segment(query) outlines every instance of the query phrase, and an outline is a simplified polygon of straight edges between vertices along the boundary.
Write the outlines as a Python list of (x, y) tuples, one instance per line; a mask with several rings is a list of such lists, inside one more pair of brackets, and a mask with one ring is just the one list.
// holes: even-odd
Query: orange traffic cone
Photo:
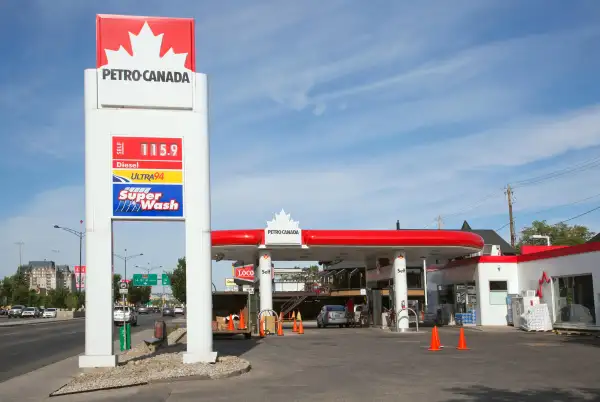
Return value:
[(439, 335), (439, 332), (437, 326), (434, 327), (435, 332), (436, 342), (439, 348), (443, 348), (444, 347), (441, 343)]
[(277, 336), (284, 336), (283, 327), (283, 321), (279, 321), (278, 325)]
[(259, 330), (259, 335), (262, 339), (263, 338), (265, 337), (264, 324), (264, 318), (262, 318), (260, 319)]
[(461, 327), (460, 329), (459, 336), (459, 340), (457, 350), (469, 350), (468, 346), (467, 348), (466, 340), (464, 332), (464, 328)]
[(229, 318), (228, 326), (227, 330), (230, 331), (236, 330), (235, 329), (233, 321), (233, 317), (230, 313)]
[(297, 332), (298, 331), (297, 322), (295, 315), (294, 313), (293, 318), (293, 325), (292, 330), (293, 332)]
[(246, 329), (246, 326), (243, 313), (244, 312), (240, 311), (238, 326), (238, 329)]
[(430, 346), (428, 350), (431, 351), (439, 351), (441, 350), (440, 345), (441, 347), (438, 333), (437, 326), (434, 326), (433, 330), (432, 331)]
[(299, 321), (298, 331), (297, 334), (304, 334), (303, 324), (302, 321)]

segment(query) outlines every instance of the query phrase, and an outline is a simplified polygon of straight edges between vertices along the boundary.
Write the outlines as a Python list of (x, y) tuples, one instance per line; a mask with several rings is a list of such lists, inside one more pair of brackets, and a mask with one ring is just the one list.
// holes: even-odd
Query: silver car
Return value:
[(339, 305), (324, 305), (320, 311), (317, 317), (317, 328), (324, 328), (333, 325), (338, 325), (340, 328), (345, 326), (348, 327), (348, 321), (347, 312), (345, 306)]

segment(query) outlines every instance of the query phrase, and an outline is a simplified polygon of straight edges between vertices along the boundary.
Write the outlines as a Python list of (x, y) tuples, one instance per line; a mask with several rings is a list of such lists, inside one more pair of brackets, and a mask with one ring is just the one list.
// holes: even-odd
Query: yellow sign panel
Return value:
[(225, 281), (225, 286), (227, 287), (231, 287), (236, 286), (235, 282), (233, 278), (226, 278)]
[(183, 180), (182, 171), (180, 170), (113, 170), (113, 176), (117, 178), (122, 183), (154, 184), (182, 184)]

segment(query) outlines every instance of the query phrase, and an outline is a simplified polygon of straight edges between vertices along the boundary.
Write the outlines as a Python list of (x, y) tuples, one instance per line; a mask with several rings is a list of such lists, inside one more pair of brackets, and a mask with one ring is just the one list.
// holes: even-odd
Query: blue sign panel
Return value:
[(113, 215), (117, 217), (155, 217), (160, 218), (179, 217), (183, 217), (183, 185), (136, 185), (120, 183), (113, 183)]

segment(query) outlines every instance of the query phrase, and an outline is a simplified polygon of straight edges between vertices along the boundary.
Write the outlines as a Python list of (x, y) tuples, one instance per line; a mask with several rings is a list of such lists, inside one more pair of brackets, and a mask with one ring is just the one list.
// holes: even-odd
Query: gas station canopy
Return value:
[(261, 249), (270, 250), (272, 261), (362, 261), (386, 257), (393, 258), (394, 251), (403, 250), (409, 263), (423, 258), (445, 260), (480, 252), (484, 245), (483, 239), (475, 233), (461, 231), (439, 230), (302, 230), (300, 234), (301, 243), (269, 245), (265, 241), (267, 236), (264, 229), (251, 229), (247, 230), (224, 230), (212, 232), (212, 255), (215, 260), (254, 261)]

